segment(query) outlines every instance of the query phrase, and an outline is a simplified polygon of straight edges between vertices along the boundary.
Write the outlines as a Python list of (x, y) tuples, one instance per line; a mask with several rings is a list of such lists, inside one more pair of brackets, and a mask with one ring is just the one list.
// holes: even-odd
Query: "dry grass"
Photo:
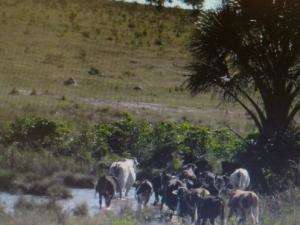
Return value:
[[(247, 129), (252, 124), (246, 120), (243, 111), (235, 106), (219, 105), (219, 101), (207, 95), (191, 98), (188, 92), (184, 91), (180, 86), (184, 80), (183, 76), (188, 59), (186, 47), (191, 27), (191, 17), (187, 12), (177, 9), (168, 9), (162, 13), (158, 13), (150, 7), (119, 3), (103, 0), (84, 1), (76, 0), (55, 1), (32, 0), (18, 1), (12, 4), (10, 0), (5, 0), (0, 2), (0, 21), (1, 25), (0, 48), (0, 80), (2, 93), (0, 95), (1, 108), (0, 113), (0, 121), (6, 121), (20, 115), (31, 114), (81, 121), (114, 120), (121, 112), (128, 111), (140, 117), (156, 121), (161, 119), (166, 120), (190, 120), (195, 123), (217, 126), (227, 122), (239, 130)], [(65, 86), (63, 82), (71, 77), (79, 84), (75, 86)], [(153, 108), (149, 103), (160, 104)], [(158, 45), (158, 37), (163, 45)], [(139, 91), (134, 87), (143, 87)], [(136, 103), (133, 108), (131, 103)], [(189, 108), (180, 109), (184, 106)]]

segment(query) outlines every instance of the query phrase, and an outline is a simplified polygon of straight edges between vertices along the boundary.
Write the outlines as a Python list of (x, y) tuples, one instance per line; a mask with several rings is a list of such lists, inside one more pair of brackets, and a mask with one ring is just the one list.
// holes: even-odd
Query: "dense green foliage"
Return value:
[[(120, 121), (110, 122), (105, 122), (83, 129), (77, 129), (69, 125), (44, 119), (32, 117), (20, 118), (12, 122), (2, 131), (3, 135), (2, 143), (7, 147), (5, 152), (12, 151), (17, 152), (20, 148), (23, 152), (34, 150), (40, 152), (48, 152), (55, 156), (72, 157), (80, 161), (90, 162), (93, 161), (99, 163), (100, 168), (108, 167), (111, 161), (121, 157), (136, 157), (141, 164), (142, 168), (166, 168), (166, 162), (172, 162), (183, 163), (194, 162), (203, 157), (207, 158), (212, 156), (217, 159), (221, 160), (232, 160), (236, 152), (240, 150), (244, 146), (243, 142), (226, 129), (218, 130), (213, 130), (207, 127), (196, 126), (187, 122), (181, 123), (162, 122), (156, 123), (152, 123), (142, 120), (136, 120), (126, 113)], [(169, 164), (170, 168), (175, 165)]]
[[(1, 150), (0, 157), (1, 168), (13, 170), (18, 173), (34, 173), (38, 170), (41, 176), (51, 176), (55, 173), (64, 170), (83, 173), (93, 172), (98, 174), (105, 172), (113, 161), (126, 157), (136, 157), (140, 164), (139, 169), (148, 173), (163, 169), (179, 170), (184, 163), (196, 163), (202, 160), (206, 160), (211, 168), (216, 172), (221, 172), (221, 163), (224, 161), (239, 162), (252, 173), (256, 173), (255, 169), (259, 169), (264, 168), (260, 178), (256, 174), (252, 181), (264, 187), (275, 187), (279, 189), (286, 188), (296, 181), (298, 170), (297, 163), (286, 167), (285, 176), (265, 166), (268, 162), (259, 151), (254, 155), (249, 153), (249, 146), (255, 146), (258, 134), (249, 134), (245, 141), (227, 129), (221, 129), (215, 130), (208, 127), (193, 125), (188, 122), (179, 123), (165, 122), (151, 123), (144, 120), (137, 120), (125, 113), (120, 120), (112, 122), (102, 122), (92, 126), (77, 128), (71, 125), (39, 118), (31, 117), (20, 118), (10, 123), (2, 132), (2, 144), (6, 147)], [(34, 135), (38, 130), (42, 131), (40, 135)], [(269, 161), (278, 159), (270, 156)], [(259, 165), (253, 169), (253, 165)], [(291, 139), (293, 143), (297, 142)]]

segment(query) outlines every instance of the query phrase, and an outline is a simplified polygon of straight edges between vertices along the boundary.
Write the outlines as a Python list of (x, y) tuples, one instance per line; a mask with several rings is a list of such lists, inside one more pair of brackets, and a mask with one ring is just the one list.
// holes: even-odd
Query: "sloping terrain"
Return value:
[[(0, 46), (0, 78), (1, 92), (0, 96), (1, 104), (0, 117), (1, 121), (6, 121), (23, 114), (31, 114), (69, 119), (86, 120), (91, 121), (103, 119), (112, 119), (124, 111), (129, 111), (141, 117), (156, 120), (164, 119), (177, 120), (188, 119), (196, 123), (202, 123), (215, 126), (227, 122), (239, 129), (246, 129), (248, 123), (242, 110), (235, 106), (227, 107), (214, 98), (204, 95), (192, 98), (181, 86), (184, 81), (185, 67), (189, 60), (187, 46), (193, 19), (191, 13), (180, 9), (164, 9), (161, 13), (149, 6), (101, 0), (86, 1), (78, 0), (49, 0), (27, 0), (21, 1), (2, 0), (0, 4), (0, 21), (1, 25)], [(182, 107), (190, 110), (175, 110)], [(24, 95), (22, 89), (31, 94)], [(67, 80), (71, 80), (70, 85), (66, 85)], [(152, 105), (159, 105), (158, 109)], [(173, 110), (163, 110), (169, 108)]]

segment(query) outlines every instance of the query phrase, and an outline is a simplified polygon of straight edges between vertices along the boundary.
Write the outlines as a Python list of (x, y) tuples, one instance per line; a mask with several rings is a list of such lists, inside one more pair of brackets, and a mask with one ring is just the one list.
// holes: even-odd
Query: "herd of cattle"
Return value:
[[(258, 224), (259, 210), (259, 197), (253, 192), (248, 190), (250, 183), (250, 179), (248, 171), (241, 168), (236, 170), (228, 176), (224, 175), (216, 175), (209, 171), (198, 171), (195, 164), (186, 164), (178, 174), (171, 174), (167, 172), (163, 172), (154, 177), (142, 177), (136, 180), (136, 171), (137, 161), (134, 159), (124, 159), (124, 160), (112, 163), (109, 170), (109, 174), (99, 178), (96, 186), (96, 190), (99, 194), (99, 199), (100, 209), (102, 206), (102, 199), (103, 197), (108, 208), (115, 194), (118, 194), (121, 199), (124, 192), (126, 197), (130, 189), (135, 186), (136, 197), (140, 211), (148, 202), (153, 192), (155, 197), (154, 205), (160, 205), (160, 210), (165, 205), (174, 213), (183, 218), (188, 218), (197, 225), (205, 225), (208, 221), (213, 225), (215, 224), (215, 220), (219, 217), (222, 225), (226, 223), (225, 207), (228, 206), (228, 220), (233, 214), (238, 218), (238, 224), (245, 224), (247, 215), (250, 215), (253, 224)], [(228, 203), (226, 204), (222, 197), (228, 196)]]

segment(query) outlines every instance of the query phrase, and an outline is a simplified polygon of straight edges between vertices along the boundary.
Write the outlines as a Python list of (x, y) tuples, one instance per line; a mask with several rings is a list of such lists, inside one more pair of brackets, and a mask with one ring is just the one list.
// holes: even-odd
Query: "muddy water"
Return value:
[[(99, 207), (99, 202), (98, 195), (95, 195), (95, 191), (92, 189), (70, 189), (73, 197), (69, 199), (65, 200), (59, 200), (58, 203), (66, 212), (71, 213), (76, 206), (83, 203), (86, 203), (88, 207), (90, 215), (94, 215), (102, 212), (107, 210), (104, 206), (101, 211)], [(133, 188), (129, 193), (128, 197), (121, 199), (113, 199), (111, 206), (109, 210), (114, 212), (114, 213), (118, 214), (125, 210), (129, 209), (136, 210), (137, 208), (137, 203), (135, 197), (135, 192)], [(11, 194), (3, 192), (0, 192), (0, 201), (4, 206), (7, 213), (13, 213), (15, 204), (21, 196), (17, 194)], [(22, 195), (26, 200), (31, 201), (35, 203), (41, 203), (45, 202), (50, 199), (46, 197), (35, 196), (31, 195)], [(154, 196), (151, 196), (150, 205), (154, 200)]]

